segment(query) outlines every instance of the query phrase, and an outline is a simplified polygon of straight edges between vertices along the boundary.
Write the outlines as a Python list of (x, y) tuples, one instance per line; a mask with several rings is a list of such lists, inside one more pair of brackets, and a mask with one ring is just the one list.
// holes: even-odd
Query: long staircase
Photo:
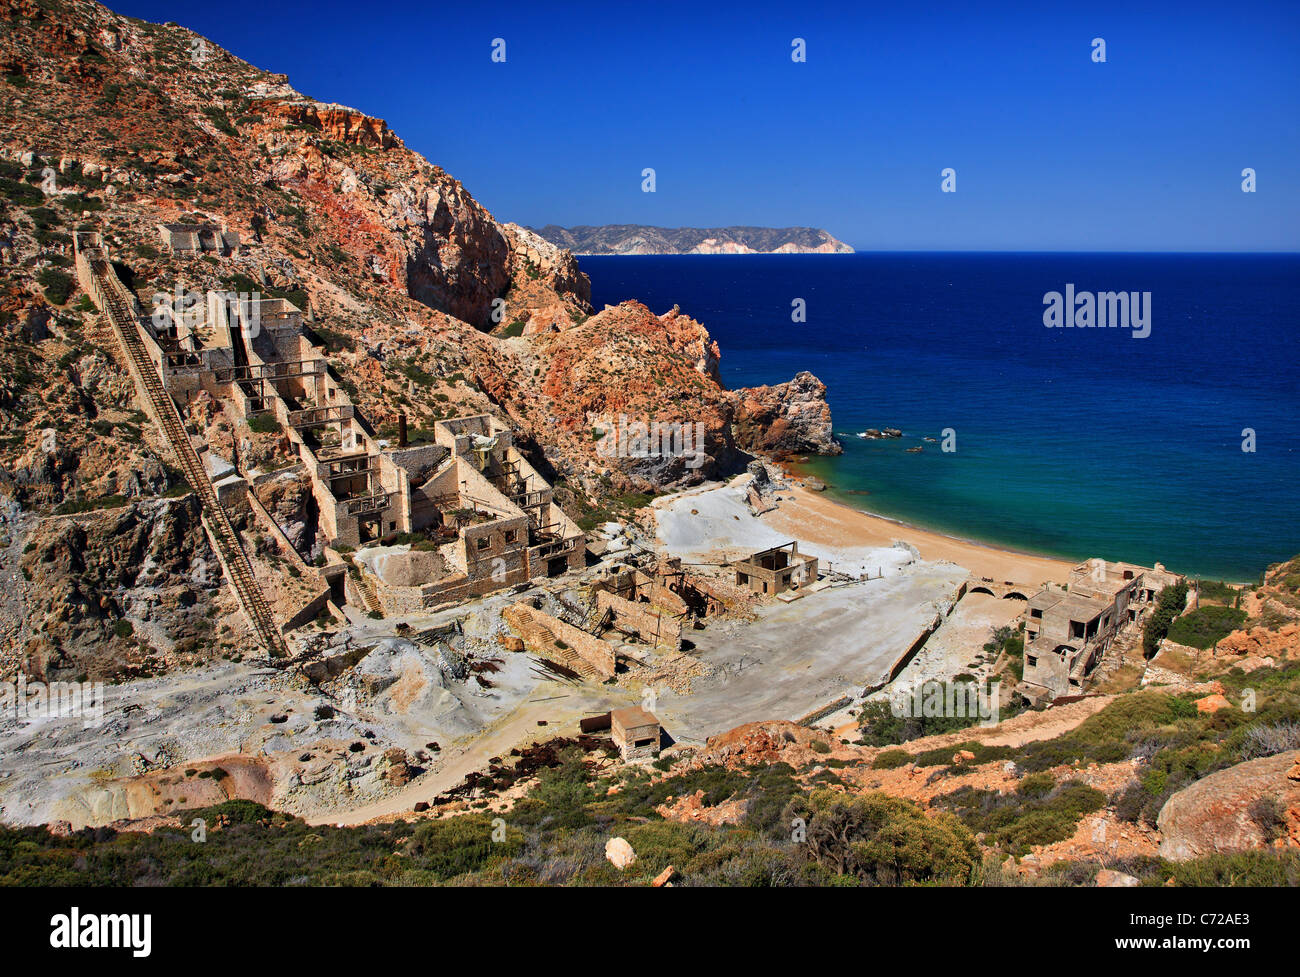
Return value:
[(288, 658), (288, 648), (264, 595), (256, 581), (250, 561), (198, 455), (191, 442), (175, 403), (166, 391), (139, 334), (140, 311), (134, 295), (120, 282), (97, 235), (82, 233), (76, 235), (77, 269), (82, 288), (92, 297), (112, 327), (126, 355), (132, 376), (176, 457), (185, 476), (202, 503), (202, 521), (230, 583), (261, 644), (272, 658)]

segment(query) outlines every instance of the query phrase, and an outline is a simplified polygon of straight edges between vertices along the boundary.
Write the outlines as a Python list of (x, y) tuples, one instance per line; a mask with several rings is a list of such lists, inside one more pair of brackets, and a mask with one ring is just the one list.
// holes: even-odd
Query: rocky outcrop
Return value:
[(780, 456), (800, 454), (838, 455), (843, 450), (832, 434), (831, 413), (825, 398), (827, 386), (809, 372), (803, 371), (786, 383), (737, 390), (738, 399), (735, 417), (737, 444), (751, 452)]
[[(50, 679), (85, 675), (92, 679), (114, 678), (141, 666), (146, 657), (180, 651), (200, 657), (204, 649), (200, 638), (209, 626), (205, 617), (219, 594), (222, 570), (199, 524), (199, 504), (194, 496), (138, 502), (118, 508), (43, 520), (28, 536), (21, 565), (30, 637), (19, 660), (3, 662), (5, 673), (18, 666), (37, 678)], [(21, 634), (9, 634), (6, 643), (12, 648)]]
[(1162, 836), (1160, 855), (1165, 859), (1181, 861), (1215, 853), (1226, 853), (1274, 847), (1300, 847), (1300, 749), (1245, 762), (1211, 774), (1171, 796), (1160, 811), (1157, 824)]
[(346, 106), (306, 100), (282, 101), (253, 101), (253, 107), (294, 125), (304, 125), (319, 130), (328, 138), (344, 144), (362, 146), (374, 149), (388, 149), (398, 144), (398, 140), (382, 119), (373, 118)]
[[(546, 446), (548, 460), (557, 471), (578, 472), (613, 480), (615, 487), (655, 488), (695, 483), (727, 469), (737, 459), (730, 432), (734, 398), (716, 380), (718, 348), (701, 324), (675, 309), (659, 317), (639, 302), (621, 302), (564, 331), (537, 337), (534, 349), (545, 369), (540, 373), (542, 404), (508, 382), (492, 389), (493, 397), (518, 413), (536, 442)], [(633, 425), (657, 426), (661, 433), (676, 424), (682, 436), (677, 448), (664, 449), (663, 438), (639, 442)], [(547, 407), (542, 418), (536, 418), (543, 403)]]
[(527, 280), (539, 280), (557, 295), (570, 298), (584, 306), (589, 306), (591, 293), (590, 280), (580, 269), (572, 253), (559, 247), (532, 231), (517, 224), (507, 223), (501, 229), (510, 250), (511, 270), (517, 280), (521, 275)]
[(491, 216), (454, 180), (423, 189), (412, 202), (417, 215), (415, 244), (406, 261), (407, 293), (414, 299), (478, 327), (489, 328), (492, 300), (503, 295), (511, 279), (509, 266), (510, 252), (509, 244)]
[(299, 553), (315, 555), (315, 551), (318, 547), (316, 537), (316, 503), (312, 494), (310, 479), (300, 466), (257, 483), (254, 490), (257, 497)]
[(1255, 658), (1271, 657), (1284, 659), (1300, 657), (1300, 623), (1290, 623), (1274, 629), (1262, 627), (1236, 631), (1224, 638), (1215, 648), (1216, 659), (1222, 659), (1226, 656), (1237, 656)]
[(747, 723), (708, 739), (698, 758), (701, 764), (721, 764), (736, 769), (749, 766), (768, 766), (782, 762), (797, 763), (817, 756), (810, 747), (818, 734), (794, 722), (773, 720)]
[(748, 802), (740, 799), (731, 799), (714, 806), (705, 805), (705, 793), (703, 789), (698, 789), (692, 794), (667, 799), (664, 803), (656, 807), (656, 811), (665, 819), (685, 823), (701, 823), (715, 826), (740, 823), (748, 809)]

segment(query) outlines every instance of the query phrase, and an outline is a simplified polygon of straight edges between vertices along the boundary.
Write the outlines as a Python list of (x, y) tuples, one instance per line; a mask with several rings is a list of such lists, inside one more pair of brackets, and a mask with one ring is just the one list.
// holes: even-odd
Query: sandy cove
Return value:
[(1075, 563), (955, 538), (852, 508), (806, 488), (797, 476), (785, 475), (786, 485), (772, 494), (778, 508), (755, 517), (744, 500), (749, 475), (741, 475), (722, 486), (716, 483), (659, 499), (653, 505), (658, 523), (659, 542), (670, 552), (685, 558), (723, 562), (744, 557), (751, 552), (797, 539), (804, 550), (819, 557), (824, 572), (829, 566), (853, 575), (875, 577), (882, 571), (888, 574), (913, 561), (912, 555), (897, 545), (901, 542), (914, 547), (924, 561), (934, 563), (950, 562), (968, 570), (975, 577), (1015, 583), (1034, 590), (1047, 581), (1064, 582)]
[(1011, 581), (1037, 585), (1049, 580), (1064, 582), (1076, 562), (1023, 553), (973, 541), (964, 540), (905, 524), (851, 507), (804, 488), (792, 479), (792, 488), (782, 490), (778, 509), (761, 517), (766, 524), (790, 536), (814, 544), (837, 548), (854, 547), (888, 547), (899, 539), (915, 546), (924, 560), (953, 562), (968, 569), (975, 577), (986, 577), (999, 582)]

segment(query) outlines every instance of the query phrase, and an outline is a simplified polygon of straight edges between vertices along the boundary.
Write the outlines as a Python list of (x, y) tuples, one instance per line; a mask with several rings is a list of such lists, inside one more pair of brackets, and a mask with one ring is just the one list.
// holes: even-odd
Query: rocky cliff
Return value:
[[(830, 450), (815, 426), (808, 382), (755, 394), (725, 390), (718, 377), (719, 350), (702, 324), (674, 309), (659, 315), (634, 301), (598, 311), (590, 307), (590, 283), (570, 251), (519, 225), (500, 222), (457, 180), (404, 145), (382, 119), (356, 109), (305, 97), (282, 76), (260, 70), (182, 27), (124, 18), (89, 0), (0, 0), (0, 431), (0, 516), (9, 553), (63, 552), (50, 541), (70, 531), (61, 519), (76, 514), (95, 547), (97, 520), (143, 519), (149, 505), (186, 492), (140, 407), (112, 336), (77, 287), (72, 267), (72, 232), (80, 227), (101, 229), (122, 275), (148, 309), (157, 293), (215, 288), (287, 298), (303, 309), (335, 372), (382, 438), (395, 434), (399, 412), (406, 415), (414, 442), (428, 438), (437, 419), (486, 411), (508, 420), (539, 466), (564, 477), (560, 501), (583, 512), (612, 492), (686, 484), (737, 467), (751, 450)], [(126, 631), (115, 614), (150, 630), (133, 592), (140, 548), (105, 547), (97, 558), (114, 564), (85, 570), (66, 559), (21, 560), (32, 577), (21, 581), (12, 614), (0, 610), (1, 672), (28, 661), (39, 671), (66, 646), (85, 649), (104, 626)], [(635, 421), (698, 424), (703, 431), (700, 464), (637, 453), (605, 453), (591, 429), (598, 420), (622, 414)], [(252, 431), (200, 397), (185, 419), (215, 456), (273, 468), (290, 462), (280, 438)], [(208, 222), (238, 233), (242, 244), (234, 255), (173, 255), (159, 240), (160, 222)], [(71, 606), (105, 607), (47, 631), (48, 648), (28, 649), (33, 630), (16, 608), (26, 602), (39, 623)], [(188, 631), (190, 615), (168, 606), (149, 610), (159, 625), (155, 649), (168, 628), (213, 655), (221, 643)], [(207, 542), (192, 519), (160, 535), (172, 554), (201, 559)], [(311, 512), (298, 506), (291, 515), (296, 539), (312, 546)], [(109, 642), (108, 657), (126, 661), (125, 649)], [(86, 653), (82, 671), (101, 667)]]
[(717, 228), (667, 228), (639, 225), (576, 226), (571, 228), (548, 224), (537, 232), (544, 238), (575, 253), (597, 255), (811, 253), (846, 254), (855, 252), (853, 248), (823, 230), (807, 227), (772, 228), (740, 226)]

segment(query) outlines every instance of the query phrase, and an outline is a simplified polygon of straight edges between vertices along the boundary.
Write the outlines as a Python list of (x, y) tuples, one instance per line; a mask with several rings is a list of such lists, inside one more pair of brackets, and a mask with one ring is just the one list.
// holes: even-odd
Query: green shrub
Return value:
[(1218, 605), (1205, 605), (1178, 618), (1169, 628), (1167, 636), (1171, 641), (1200, 649), (1210, 648), (1229, 634), (1242, 626), (1247, 616), (1243, 609)]
[(912, 755), (903, 749), (887, 749), (877, 755), (872, 764), (873, 769), (885, 770), (897, 768), (912, 763)]
[(40, 272), (37, 278), (38, 283), (42, 286), (46, 298), (52, 305), (64, 305), (68, 300), (76, 286), (76, 280), (69, 274), (57, 268), (46, 268)]
[(0, 178), (0, 195), (19, 206), (30, 207), (42, 204), (45, 198), (40, 190), (21, 180), (5, 178)]
[(515, 856), (523, 849), (523, 834), (516, 828), (506, 827), (504, 840), (493, 841), (494, 825), (486, 815), (470, 814), (455, 817), (421, 822), (415, 829), (403, 852), (434, 880), (443, 881), (480, 869), (490, 862)]
[(56, 507), (55, 513), (61, 515), (74, 514), (109, 508), (117, 508), (125, 505), (129, 502), (124, 495), (111, 495), (88, 499), (74, 499), (68, 500)]
[(950, 764), (954, 755), (960, 751), (966, 751), (974, 754), (974, 759), (967, 762), (973, 765), (1014, 758), (1017, 754), (1011, 748), (1003, 746), (990, 746), (978, 741), (966, 741), (953, 746), (941, 747), (917, 754), (914, 759), (918, 766), (923, 767), (940, 766)]
[(1166, 636), (1170, 626), (1182, 611), (1186, 602), (1187, 586), (1184, 582), (1163, 588), (1157, 599), (1155, 607), (1144, 626), (1143, 637), (1143, 645), (1144, 655), (1148, 658), (1154, 657), (1160, 643)]
[(255, 433), (267, 434), (278, 433), (282, 430), (281, 425), (277, 418), (272, 414), (260, 414), (247, 418), (247, 426)]
[[(956, 716), (896, 715), (890, 703), (876, 700), (863, 706), (858, 716), (858, 724), (861, 731), (859, 741), (864, 746), (885, 746), (901, 744), (925, 736), (951, 732), (971, 727), (980, 721), (978, 715)], [(906, 712), (913, 713), (918, 710), (909, 708)]]
[(1031, 847), (1051, 844), (1072, 837), (1082, 816), (1105, 807), (1106, 799), (1104, 794), (1080, 782), (1072, 781), (1056, 786), (1052, 775), (1043, 773), (1025, 778), (1015, 792), (1004, 794), (965, 787), (936, 799), (935, 804), (952, 811), (973, 831), (985, 834), (990, 843), (1002, 845), (1020, 855)]
[(800, 847), (805, 855), (831, 874), (881, 886), (920, 883), (969, 884), (979, 863), (978, 849), (971, 834), (954, 815), (943, 813), (930, 817), (915, 803), (874, 792), (852, 798), (827, 790), (819, 790), (804, 798), (798, 798), (791, 809), (806, 820), (806, 839)]
[(1204, 599), (1220, 601), (1226, 604), (1234, 604), (1239, 600), (1241, 593), (1241, 587), (1222, 581), (1199, 581), (1199, 595)]

